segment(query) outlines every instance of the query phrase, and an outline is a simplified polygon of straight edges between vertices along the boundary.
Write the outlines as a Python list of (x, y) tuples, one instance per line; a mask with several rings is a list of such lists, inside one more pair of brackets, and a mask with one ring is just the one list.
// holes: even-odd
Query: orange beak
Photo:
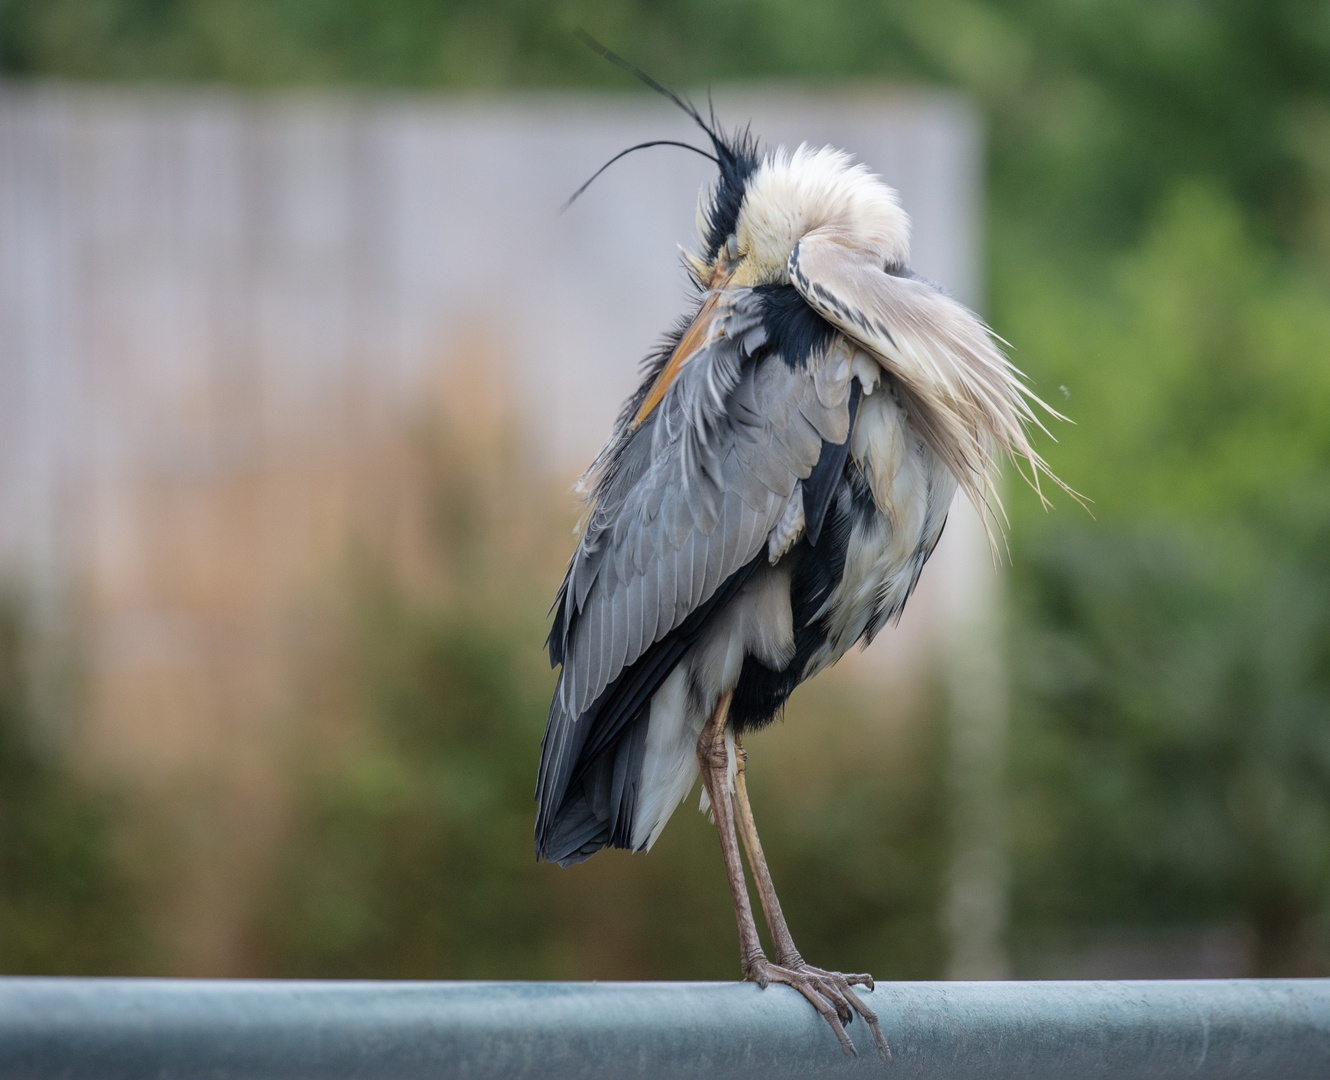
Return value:
[(670, 386), (685, 364), (711, 340), (712, 327), (725, 286), (733, 275), (734, 269), (718, 261), (712, 275), (709, 292), (697, 314), (653, 383), (634, 418), (633, 426), (637, 427), (663, 399)]

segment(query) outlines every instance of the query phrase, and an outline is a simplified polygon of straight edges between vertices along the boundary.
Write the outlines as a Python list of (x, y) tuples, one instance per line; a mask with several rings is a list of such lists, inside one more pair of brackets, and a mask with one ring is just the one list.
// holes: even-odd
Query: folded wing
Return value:
[[(686, 359), (656, 407), (640, 420), (626, 416), (604, 459), (587, 524), (558, 598), (550, 644), (551, 662), (563, 664), (544, 739), (538, 785), (537, 846), (543, 856), (563, 860), (581, 848), (619, 842), (631, 829), (634, 740), (624, 734), (630, 722), (644, 721), (646, 704), (700, 630), (709, 611), (733, 594), (767, 552), (768, 536), (781, 521), (798, 485), (809, 480), (826, 446), (843, 447), (849, 439), (851, 401), (849, 363), (843, 352), (828, 352), (800, 365), (788, 363), (772, 347), (763, 324), (763, 296), (755, 290), (733, 289), (713, 306), (714, 328), (696, 354)], [(580, 799), (591, 809), (562, 827), (559, 820), (566, 803)], [(578, 785), (594, 771), (593, 783)]]

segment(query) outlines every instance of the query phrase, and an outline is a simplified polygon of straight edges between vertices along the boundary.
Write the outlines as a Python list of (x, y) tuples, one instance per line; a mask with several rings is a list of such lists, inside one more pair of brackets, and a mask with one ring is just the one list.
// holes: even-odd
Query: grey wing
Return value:
[(739, 288), (726, 296), (726, 310), (708, 344), (687, 362), (659, 405), (636, 429), (622, 428), (606, 462), (586, 528), (563, 584), (550, 643), (552, 660), (563, 665), (545, 737), (537, 793), (539, 803), (538, 838), (559, 808), (577, 769), (605, 750), (676, 662), (674, 639), (722, 600), (740, 572), (765, 553), (770, 533), (780, 522), (799, 484), (814, 470), (825, 442), (843, 444), (849, 435), (850, 379), (848, 360), (841, 351), (816, 359), (808, 370), (797, 370), (767, 349), (758, 293)]

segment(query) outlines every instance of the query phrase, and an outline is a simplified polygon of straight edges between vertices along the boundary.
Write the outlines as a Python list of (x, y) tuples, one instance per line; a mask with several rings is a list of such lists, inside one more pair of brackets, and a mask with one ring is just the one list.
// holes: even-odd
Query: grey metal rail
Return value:
[(1330, 1077), (1330, 979), (1099, 982), (883, 983), (868, 998), (879, 1014), (895, 1057), (880, 1063), (860, 1022), (850, 1026), (862, 1056), (844, 1059), (831, 1032), (802, 998), (787, 988), (734, 983), (446, 983), (0, 978), (0, 1078), (126, 1078), (310, 1078), (469, 1078), (760, 1077), (766, 1079), (870, 1073), (889, 1078), (1104, 1078), (1189, 1077), (1287, 1080)]

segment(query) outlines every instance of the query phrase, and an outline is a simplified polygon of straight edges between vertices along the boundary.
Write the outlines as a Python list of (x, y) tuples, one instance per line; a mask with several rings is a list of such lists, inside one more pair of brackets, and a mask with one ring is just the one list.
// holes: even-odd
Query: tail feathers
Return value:
[(565, 804), (545, 839), (543, 848), (538, 851), (538, 857), (565, 867), (585, 860), (607, 845), (609, 841), (609, 828), (606, 822), (598, 819), (585, 798), (578, 798)]
[[(568, 739), (552, 720), (546, 742), (557, 744), (543, 747), (542, 768), (537, 790), (538, 810), (536, 833), (537, 857), (564, 866), (585, 860), (603, 847), (632, 848), (633, 819), (638, 805), (650, 710), (644, 708), (622, 731), (619, 737), (584, 768), (564, 770), (556, 754), (575, 743), (579, 751), (586, 738)], [(566, 730), (589, 724), (588, 716), (572, 722), (562, 717)], [(557, 784), (558, 773), (567, 772), (570, 783)], [(557, 695), (552, 713), (560, 709)]]
[(588, 724), (578, 725), (564, 707), (561, 694), (556, 690), (551, 706), (546, 729), (541, 744), (541, 753), (535, 797), (537, 805), (535, 836), (538, 857), (543, 857), (555, 823), (555, 819), (568, 791), (570, 778), (586, 738)]

